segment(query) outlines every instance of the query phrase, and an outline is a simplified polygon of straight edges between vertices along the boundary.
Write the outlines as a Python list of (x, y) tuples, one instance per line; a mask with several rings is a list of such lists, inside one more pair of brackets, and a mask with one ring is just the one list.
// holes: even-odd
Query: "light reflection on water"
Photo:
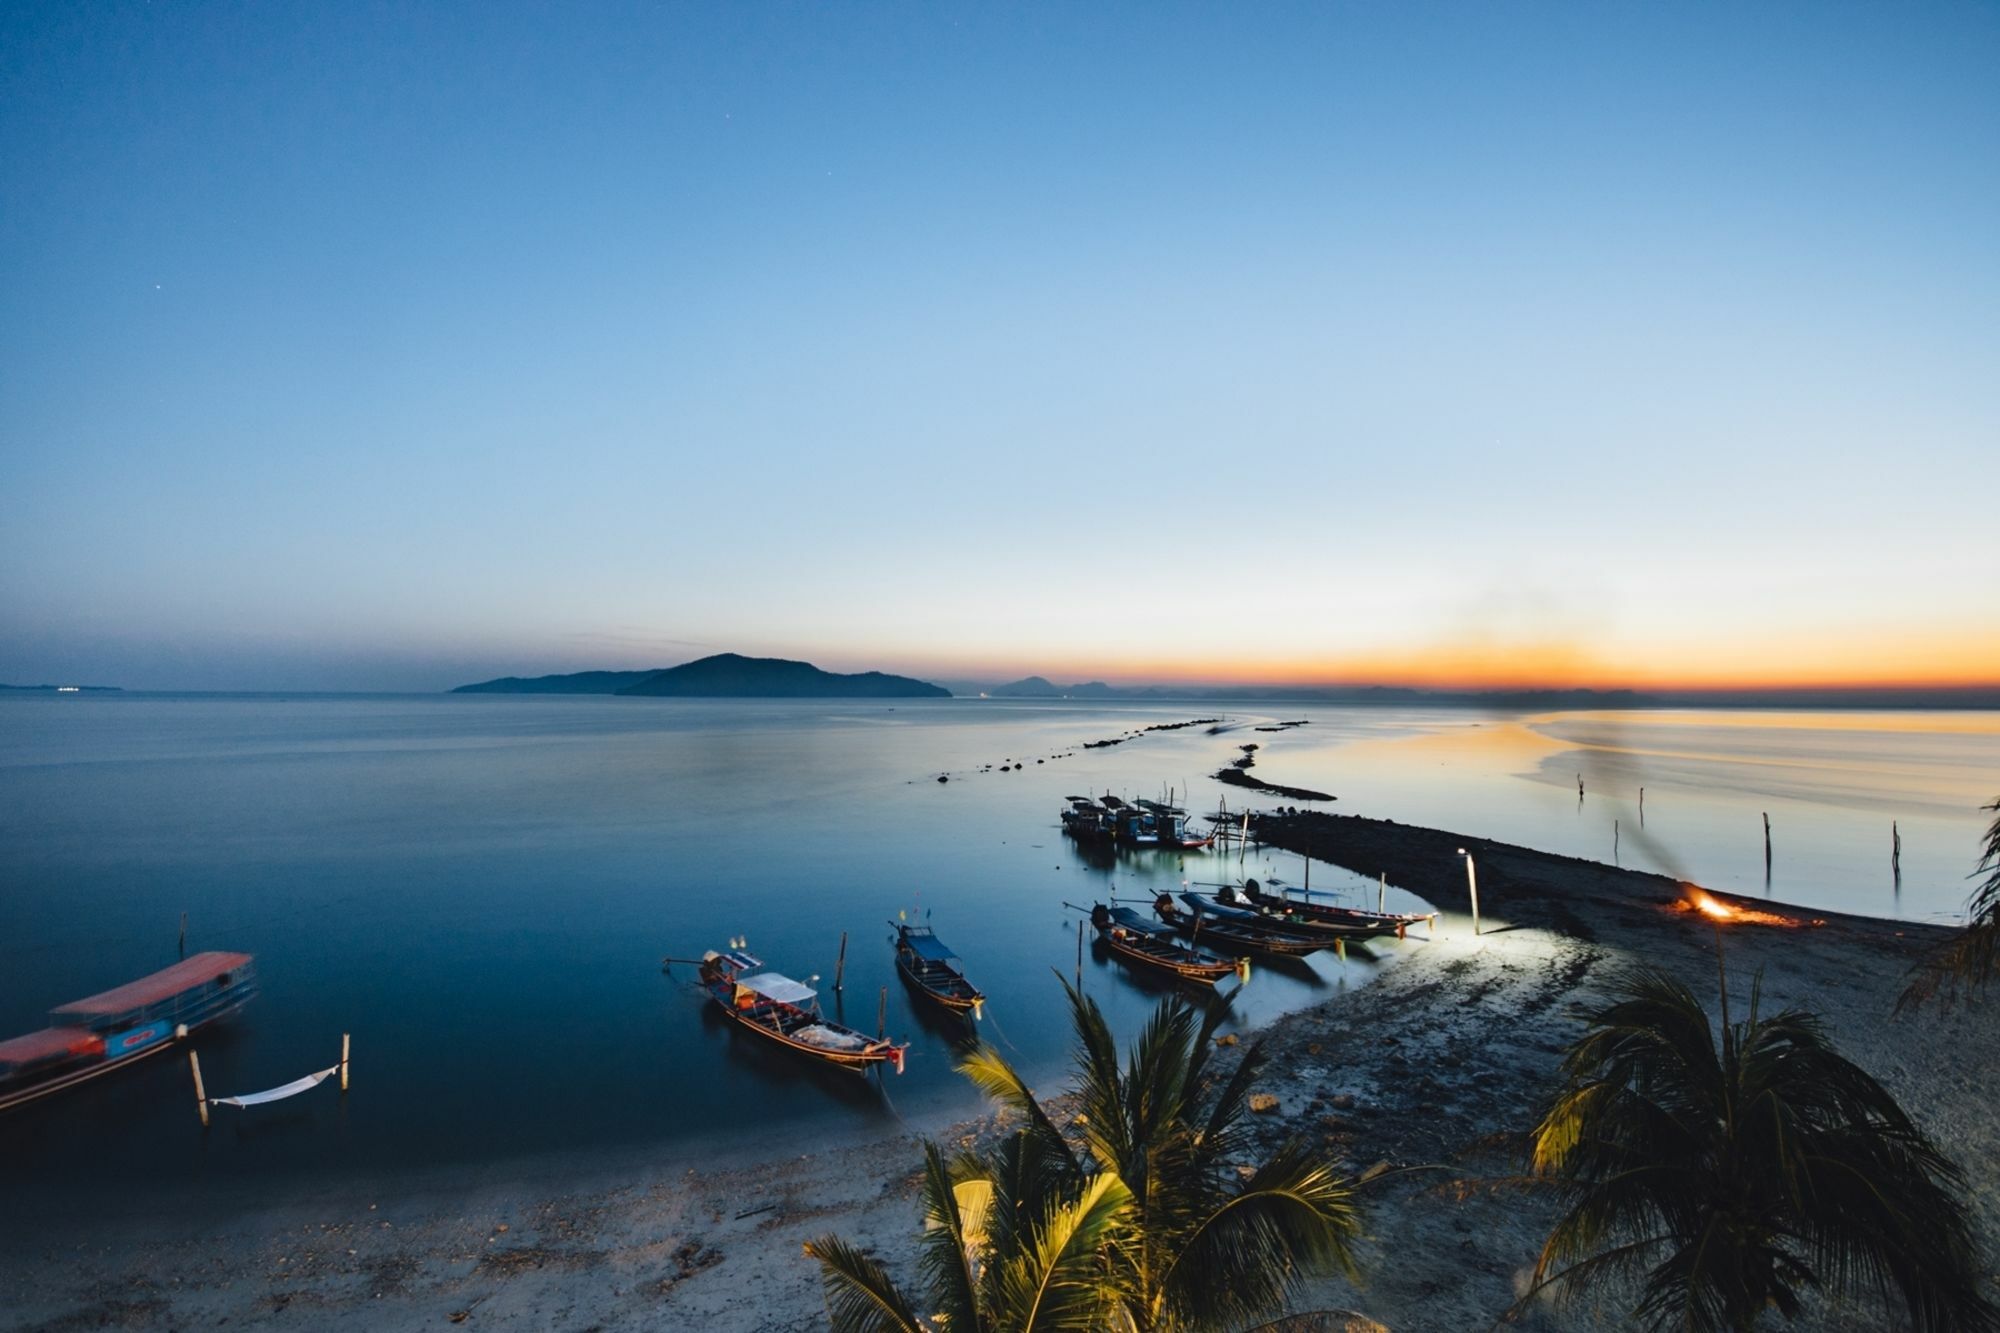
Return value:
[[(1705, 884), (1762, 893), (1761, 811), (1775, 821), (1777, 896), (1859, 911), (1925, 917), (1956, 912), (2000, 765), (2000, 737), (1989, 715), (1566, 714), (1495, 718), (1438, 710), (934, 701), (808, 703), (480, 697), (133, 697), (0, 702), (0, 1033), (38, 1027), (48, 1007), (171, 962), (180, 913), (190, 913), (190, 945), (257, 952), (265, 993), (242, 1021), (200, 1043), (211, 1090), (247, 1092), (326, 1064), (343, 1030), (355, 1033), (355, 1094), (314, 1094), (199, 1134), (184, 1064), (166, 1058), (0, 1122), (0, 1179), (23, 1197), (78, 1186), (261, 1182), (721, 1135), (857, 1130), (970, 1102), (950, 1063), (957, 1027), (916, 1004), (893, 973), (888, 920), (924, 912), (992, 998), (984, 1031), (1037, 1076), (1058, 1074), (1068, 1032), (1057, 972), (1076, 968), (1075, 904), (1251, 875), (1298, 883), (1298, 857), (1140, 854), (1089, 864), (1057, 830), (1064, 795), (1109, 790), (1131, 797), (1192, 785), (1197, 813), (1247, 799), (1205, 777), (1255, 741), (1258, 777), (1339, 793), (1337, 808), (1610, 860), (1613, 818), (1634, 826), (1643, 782), (1648, 836)], [(888, 1031), (915, 1041), (908, 1075), (883, 1086), (817, 1070), (718, 1021), (661, 955), (693, 955), (736, 934), (778, 971), (820, 977), (829, 1011), (871, 1031), (885, 985)], [(1239, 1009), (1250, 1024), (1359, 984), (1375, 965), (1356, 956), (1257, 966)], [(1085, 986), (1128, 1031), (1160, 992), (1086, 948)], [(1228, 726), (1153, 733), (1105, 750), (1080, 745), (1151, 723), (1219, 713)], [(1372, 905), (1376, 886), (1321, 866), (1314, 888), (1350, 887)], [(1905, 836), (1901, 899), (1889, 883), (1889, 819)], [(842, 930), (849, 934), (845, 993), (829, 990)], [(1258, 733), (1275, 718), (1303, 716), (1309, 728)], [(1628, 836), (1624, 862), (1646, 864)]]

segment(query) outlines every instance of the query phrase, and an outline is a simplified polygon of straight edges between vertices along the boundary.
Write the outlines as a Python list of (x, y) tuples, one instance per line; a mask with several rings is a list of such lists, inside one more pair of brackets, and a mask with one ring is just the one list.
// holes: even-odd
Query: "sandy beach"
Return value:
[[(582, 1330), (730, 1327), (796, 1331), (824, 1327), (816, 1267), (802, 1255), (804, 1241), (829, 1229), (877, 1249), (899, 1273), (912, 1276), (918, 1151), (908, 1135), (799, 1155), (749, 1147), (737, 1161), (690, 1149), (571, 1172), (544, 1162), (433, 1181), (361, 1181), (266, 1211), (186, 1217), (168, 1208), (107, 1227), (65, 1220), (10, 1238), (0, 1268), (0, 1324), (10, 1328), (317, 1328), (344, 1321), (386, 1331), (445, 1327)], [(1643, 959), (1713, 995), (1717, 931), (1671, 879), (1385, 821), (1310, 814), (1262, 820), (1263, 841), (1417, 891), (1447, 912), (1428, 942), (1419, 931), (1375, 981), (1260, 1032), (1275, 1054), (1261, 1089), (1278, 1097), (1279, 1111), (1256, 1122), (1270, 1145), (1296, 1134), (1323, 1141), (1358, 1175), (1371, 1175), (1364, 1285), (1327, 1281), (1303, 1293), (1298, 1310), (1356, 1309), (1394, 1330), (1484, 1329), (1520, 1297), (1552, 1214), (1548, 1202), (1519, 1180), (1523, 1146), (1577, 1025), (1574, 1007), (1600, 1000), (1620, 968)], [(1892, 1020), (1891, 1007), (1910, 963), (1942, 931), (1715, 895), (1743, 913), (1720, 928), (1735, 1003), (1746, 1003), (1752, 975), (1762, 972), (1765, 1006), (1806, 1005), (1822, 1014), (1843, 1051), (1884, 1082), (1967, 1171), (1974, 1217), (1990, 1266), (2000, 1232), (2000, 1170), (1993, 1162), (1994, 1021), (1990, 1007)], [(1562, 1330), (1616, 1324), (1618, 1292), (1557, 1310), (1538, 1303), (1521, 1326)], [(1883, 1328), (1880, 1309), (1814, 1310), (1810, 1327)], [(1476, 856), (1484, 933), (1473, 936), (1459, 846)], [(957, 1143), (1002, 1128), (988, 1117), (923, 1128)]]

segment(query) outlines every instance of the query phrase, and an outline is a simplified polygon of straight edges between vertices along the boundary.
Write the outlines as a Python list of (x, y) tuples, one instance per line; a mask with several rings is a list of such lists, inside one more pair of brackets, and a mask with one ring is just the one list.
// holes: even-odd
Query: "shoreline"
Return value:
[[(1755, 912), (1714, 927), (1671, 878), (1385, 820), (1319, 813), (1259, 817), (1262, 841), (1413, 890), (1445, 912), (1431, 941), (1414, 932), (1398, 962), (1337, 999), (1281, 1017), (1252, 1034), (1274, 1057), (1258, 1088), (1278, 1097), (1279, 1113), (1254, 1119), (1263, 1148), (1301, 1133), (1323, 1144), (1354, 1174), (1419, 1165), (1446, 1169), (1389, 1177), (1369, 1190), (1363, 1288), (1328, 1280), (1305, 1291), (1296, 1309), (1356, 1309), (1396, 1330), (1486, 1327), (1519, 1297), (1553, 1213), (1547, 1201), (1517, 1184), (1521, 1148), (1577, 1025), (1571, 1009), (1599, 1001), (1620, 966), (1642, 960), (1713, 996), (1720, 933), (1734, 1000), (1760, 972), (1767, 1009), (1798, 1002), (1820, 1012), (1840, 1049), (1882, 1081), (1964, 1169), (1974, 1224), (1990, 1265), (2000, 1236), (2000, 1168), (1993, 1163), (1996, 1026), (1989, 1007), (1889, 1018), (1909, 963), (1946, 932), (1942, 927), (1840, 915), (1710, 891), (1717, 900)], [(0, 1267), (0, 1305), (10, 1328), (193, 1326), (311, 1327), (345, 1316), (388, 1331), (443, 1326), (614, 1330), (731, 1324), (774, 1330), (824, 1329), (817, 1268), (800, 1253), (804, 1241), (830, 1230), (877, 1251), (899, 1277), (914, 1276), (918, 1154), (914, 1132), (817, 1147), (807, 1138), (719, 1153), (708, 1143), (582, 1159), (510, 1161), (401, 1181), (370, 1202), (366, 1180), (271, 1207), (213, 1219), (136, 1218), (10, 1244)], [(1522, 1318), (1522, 1328), (1577, 1329), (1617, 1320), (1619, 1306), (1537, 1307)], [(913, 1125), (957, 1146), (994, 1130), (993, 1115), (955, 1121), (943, 1113)], [(1880, 1327), (1881, 1310), (1809, 1308), (1803, 1327)], [(1472, 935), (1460, 846), (1476, 857), (1484, 934)]]

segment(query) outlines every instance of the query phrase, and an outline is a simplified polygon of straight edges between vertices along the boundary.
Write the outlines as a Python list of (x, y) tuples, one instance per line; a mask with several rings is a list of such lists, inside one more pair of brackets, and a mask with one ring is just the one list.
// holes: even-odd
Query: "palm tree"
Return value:
[(1960, 1174), (1872, 1077), (1836, 1053), (1815, 1015), (1794, 1008), (1763, 1017), (1754, 985), (1748, 1021), (1730, 1024), (1725, 989), (1719, 1048), (1706, 1010), (1684, 986), (1658, 971), (1634, 973), (1565, 1058), (1566, 1085), (1534, 1133), (1534, 1171), (1559, 1183), (1569, 1203), (1541, 1252), (1534, 1291), (1601, 1278), (1637, 1278), (1636, 1320), (1656, 1329), (1737, 1330), (1751, 1328), (1768, 1307), (1793, 1317), (1808, 1288), (1900, 1299), (1912, 1329), (1992, 1329), (1997, 1313), (1981, 1293)]
[[(1983, 854), (1973, 873), (1991, 872), (1975, 889), (1967, 905), (1967, 924), (1945, 947), (1921, 965), (1897, 1002), (1897, 1009), (1916, 1008), (1935, 996), (1947, 1007), (1955, 1001), (1962, 985), (1970, 995), (1978, 993), (2000, 973), (2000, 816), (1996, 818), (1985, 834)], [(2000, 799), (1980, 809), (2000, 815)]]
[[(1038, 1265), (1083, 1233), (1062, 1223), (1091, 1199), (1108, 1211), (1097, 1229), (1095, 1291), (1116, 1311), (1092, 1326), (1156, 1333), (1232, 1328), (1276, 1312), (1301, 1278), (1335, 1269), (1354, 1276), (1351, 1245), (1360, 1228), (1351, 1186), (1316, 1155), (1294, 1144), (1244, 1174), (1231, 1166), (1248, 1148), (1243, 1122), (1249, 1090), (1267, 1058), (1255, 1043), (1228, 1078), (1212, 1078), (1207, 1061), (1226, 1008), (1218, 1003), (1201, 1015), (1179, 998), (1162, 1002), (1133, 1044), (1123, 1068), (1099, 1006), (1066, 983), (1076, 1027), (1080, 1141), (1073, 1144), (1003, 1056), (982, 1043), (959, 1066), (974, 1083), (1023, 1116), (1025, 1125), (989, 1158), (963, 1157), (948, 1168), (933, 1147), (925, 1180), (925, 1276), (940, 1325), (955, 1331), (1069, 1327), (1028, 1323), (1020, 1298)], [(922, 1323), (872, 1322), (870, 1311), (890, 1308), (893, 1285), (872, 1262), (823, 1240), (811, 1248), (822, 1263), (835, 1333), (921, 1329)]]
[[(1102, 1173), (1064, 1198), (1043, 1190), (1026, 1160), (1035, 1150), (1020, 1136), (995, 1158), (993, 1175), (968, 1174), (957, 1182), (936, 1145), (927, 1142), (923, 1195), (925, 1218), (922, 1261), (929, 1314), (921, 1314), (877, 1260), (834, 1236), (809, 1242), (805, 1250), (821, 1264), (831, 1325), (839, 1333), (1083, 1333), (1108, 1327), (1116, 1315), (1119, 1292), (1108, 1280), (1103, 1250), (1128, 1222), (1131, 1195), (1113, 1173)], [(1009, 1192), (1026, 1184), (1034, 1197), (1018, 1197)]]

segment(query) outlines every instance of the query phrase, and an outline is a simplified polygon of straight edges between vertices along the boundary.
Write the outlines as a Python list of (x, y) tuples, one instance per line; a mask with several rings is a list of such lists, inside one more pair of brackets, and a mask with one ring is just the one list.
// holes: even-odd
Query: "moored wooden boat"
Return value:
[(1401, 939), (1407, 924), (1382, 914), (1344, 912), (1337, 916), (1308, 916), (1295, 910), (1299, 904), (1285, 900), (1253, 904), (1226, 888), (1216, 895), (1183, 893), (1183, 900), (1218, 918), (1259, 924), (1297, 934), (1317, 936), (1331, 941), (1337, 938), (1355, 939), (1395, 935)]
[(1136, 803), (1150, 818), (1154, 836), (1154, 845), (1164, 848), (1190, 850), (1208, 847), (1214, 842), (1213, 835), (1200, 835), (1189, 830), (1187, 811), (1169, 803), (1141, 800)]
[(1375, 934), (1394, 933), (1399, 940), (1405, 938), (1409, 926), (1423, 922), (1429, 929), (1435, 925), (1436, 913), (1403, 913), (1375, 912), (1271, 894), (1263, 890), (1255, 879), (1245, 881), (1241, 896), (1246, 903), (1261, 910), (1278, 912), (1289, 918), (1307, 922), (1322, 922), (1334, 925), (1352, 924), (1372, 926)]
[(0, 1110), (22, 1105), (93, 1079), (169, 1048), (206, 1025), (232, 1014), (257, 993), (252, 955), (241, 953), (203, 952), (143, 978), (52, 1010), (50, 1027), (0, 1043)]
[(1323, 936), (1298, 934), (1267, 925), (1212, 914), (1197, 900), (1182, 908), (1170, 894), (1160, 893), (1154, 903), (1154, 911), (1161, 920), (1194, 943), (1226, 949), (1233, 953), (1262, 953), (1280, 956), (1300, 957), (1328, 948), (1332, 941)]
[(873, 1037), (826, 1019), (820, 1011), (815, 990), (779, 973), (763, 971), (761, 961), (738, 949), (705, 952), (700, 965), (700, 982), (718, 1007), (739, 1025), (789, 1048), (840, 1067), (860, 1071), (877, 1064), (892, 1064), (901, 1075), (908, 1046)]
[(1100, 903), (1092, 906), (1090, 918), (1100, 937), (1115, 953), (1141, 966), (1172, 974), (1184, 980), (1212, 985), (1226, 975), (1245, 971), (1241, 964), (1178, 941), (1166, 926), (1149, 921), (1127, 908), (1112, 908)]
[(1115, 836), (1115, 813), (1090, 797), (1068, 796), (1069, 806), (1060, 814), (1064, 831), (1080, 843), (1090, 845), (1111, 843)]
[(986, 998), (963, 974), (958, 957), (938, 939), (929, 926), (893, 923), (898, 933), (896, 952), (897, 967), (904, 977), (925, 996), (954, 1011), (970, 1011), (976, 1019)]

